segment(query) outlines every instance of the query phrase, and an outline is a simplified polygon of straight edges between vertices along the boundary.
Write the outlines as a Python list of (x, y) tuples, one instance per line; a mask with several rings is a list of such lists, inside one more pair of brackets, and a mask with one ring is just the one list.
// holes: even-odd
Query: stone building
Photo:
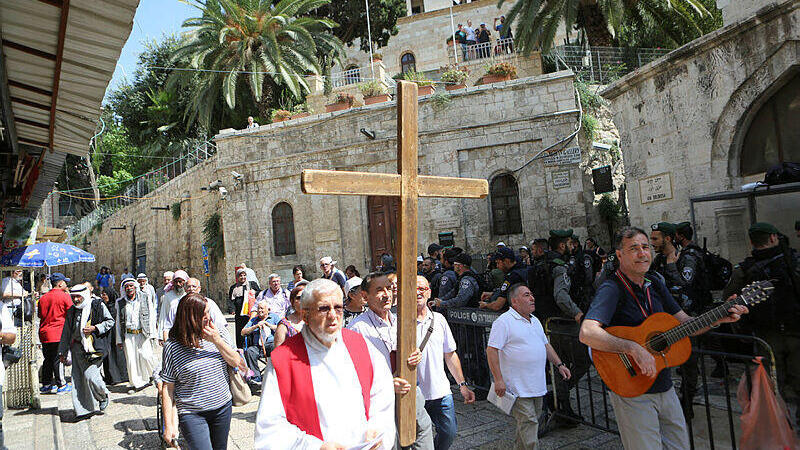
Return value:
[[(377, 172), (396, 172), (396, 104), (389, 102), (272, 124), (249, 130), (225, 130), (216, 137), (217, 155), (154, 190), (143, 200), (126, 207), (105, 220), (101, 228), (77, 238), (77, 243), (97, 256), (97, 263), (66, 268), (79, 278), (92, 279), (100, 265), (107, 265), (118, 273), (125, 267), (141, 267), (156, 281), (162, 270), (186, 267), (191, 275), (203, 278), (203, 227), (211, 215), (220, 213), (224, 239), (224, 255), (211, 263), (211, 274), (204, 288), (217, 298), (224, 299), (235, 266), (244, 261), (263, 279), (272, 271), (288, 278), (294, 265), (303, 264), (312, 276), (318, 276), (317, 260), (328, 254), (343, 264), (354, 264), (359, 270), (370, 269), (381, 252), (395, 253), (395, 200), (378, 197), (321, 196), (301, 194), (299, 173), (306, 168)], [(430, 96), (420, 98), (419, 121), (419, 169), (421, 174), (488, 179), (491, 196), (482, 200), (421, 198), (418, 237), (420, 254), (443, 233), (452, 233), (454, 243), (476, 256), (491, 251), (499, 240), (516, 248), (546, 234), (549, 229), (571, 227), (581, 236), (602, 235), (595, 209), (590, 167), (603, 162), (586, 150), (587, 143), (574, 138), (552, 148), (560, 151), (545, 158), (532, 159), (545, 149), (575, 134), (579, 115), (572, 73), (568, 71), (467, 88), (441, 100)], [(162, 208), (179, 200), (182, 214), (176, 218)], [(224, 197), (207, 186), (218, 179), (228, 192)], [(462, 113), (477, 108), (476, 114)]]
[[(800, 129), (797, 125), (800, 117), (800, 0), (774, 2), (718, 0), (725, 22), (724, 27), (706, 35), (631, 73), (605, 88), (600, 94), (611, 101), (614, 122), (619, 129), (628, 185), (630, 217), (632, 224), (644, 226), (663, 220), (674, 221), (691, 220), (690, 198), (725, 191), (737, 191), (747, 183), (762, 180), (767, 167), (782, 161), (800, 161)], [(710, 246), (736, 262), (748, 252), (746, 230), (752, 220), (770, 221), (791, 238), (792, 246), (800, 246), (793, 232), (794, 220), (800, 220), (800, 193), (758, 197), (750, 206), (744, 199), (696, 203), (695, 220), (699, 236), (708, 238)]]

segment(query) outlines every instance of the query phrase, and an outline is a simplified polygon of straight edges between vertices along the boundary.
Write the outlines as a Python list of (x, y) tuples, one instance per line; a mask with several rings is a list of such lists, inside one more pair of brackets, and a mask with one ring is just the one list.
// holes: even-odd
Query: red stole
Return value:
[[(311, 374), (308, 354), (302, 334), (298, 333), (288, 339), (271, 353), (272, 362), (275, 372), (285, 413), (288, 421), (308, 434), (323, 440)], [(341, 329), (341, 335), (355, 368), (360, 385), (367, 419), (369, 419), (370, 393), (373, 377), (373, 368), (366, 342), (360, 334), (346, 329)]]

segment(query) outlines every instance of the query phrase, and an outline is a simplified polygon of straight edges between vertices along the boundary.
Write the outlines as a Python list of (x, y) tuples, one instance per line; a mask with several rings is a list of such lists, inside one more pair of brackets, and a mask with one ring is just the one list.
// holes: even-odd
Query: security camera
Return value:
[(219, 179), (214, 181), (209, 184), (209, 188), (213, 190), (216, 189), (221, 189), (223, 185), (221, 179), (220, 181)]
[(227, 200), (228, 196), (228, 192), (226, 188), (224, 187), (219, 187), (219, 191), (220, 195), (223, 200)]
[(234, 179), (238, 181), (242, 181), (244, 177), (244, 175), (239, 173), (235, 171), (232, 171), (231, 174)]

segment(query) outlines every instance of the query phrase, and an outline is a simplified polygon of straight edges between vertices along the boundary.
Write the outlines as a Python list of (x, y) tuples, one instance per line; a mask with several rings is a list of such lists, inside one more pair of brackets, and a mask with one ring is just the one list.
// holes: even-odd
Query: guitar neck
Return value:
[(738, 298), (726, 302), (721, 305), (710, 310), (705, 313), (698, 316), (687, 322), (683, 323), (668, 331), (665, 334), (670, 345), (686, 337), (693, 335), (699, 331), (709, 326), (715, 322), (729, 315), (728, 310), (735, 305), (742, 304)]

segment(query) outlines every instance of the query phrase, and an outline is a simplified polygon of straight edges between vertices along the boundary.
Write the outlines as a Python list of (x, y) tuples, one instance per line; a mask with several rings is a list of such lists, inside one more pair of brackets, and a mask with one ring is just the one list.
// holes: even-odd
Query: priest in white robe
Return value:
[(139, 289), (135, 278), (126, 278), (122, 283), (124, 290), (124, 296), (116, 300), (116, 334), (118, 346), (124, 349), (129, 380), (134, 389), (142, 388), (150, 382), (156, 363), (156, 359), (152, 349), (150, 338), (150, 315), (155, 312), (150, 310), (150, 306), (144, 294)]
[(349, 448), (376, 439), (382, 444), (378, 448), (391, 449), (395, 442), (394, 401), (395, 397), (392, 377), (382, 355), (358, 333), (342, 329), (343, 309), (341, 290), (337, 284), (327, 279), (318, 279), (308, 284), (300, 298), (306, 325), (301, 333), (290, 338), (272, 352), (271, 361), (267, 369), (257, 416), (254, 448), (259, 449), (294, 449)]

